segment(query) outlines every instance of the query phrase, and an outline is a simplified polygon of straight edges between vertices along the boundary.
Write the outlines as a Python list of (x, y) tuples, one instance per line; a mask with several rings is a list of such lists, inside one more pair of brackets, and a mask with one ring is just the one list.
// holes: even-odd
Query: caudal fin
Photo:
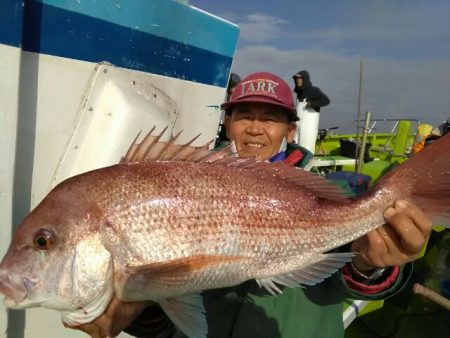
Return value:
[(424, 210), (433, 220), (433, 224), (440, 225), (450, 228), (450, 133), (441, 137), (382, 178), (378, 183), (390, 185), (394, 184), (400, 189), (404, 189), (408, 190), (409, 199)]

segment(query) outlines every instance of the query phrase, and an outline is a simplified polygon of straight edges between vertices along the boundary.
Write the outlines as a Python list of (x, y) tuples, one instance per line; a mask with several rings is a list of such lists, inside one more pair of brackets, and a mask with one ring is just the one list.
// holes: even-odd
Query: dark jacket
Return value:
[(328, 105), (330, 102), (329, 98), (317, 87), (313, 86), (308, 72), (304, 70), (302, 70), (293, 75), (294, 83), (296, 77), (300, 77), (304, 80), (302, 86), (298, 87), (295, 85), (294, 91), (297, 95), (297, 100), (302, 102), (305, 98), (309, 105), (309, 106), (319, 112), (321, 107)]

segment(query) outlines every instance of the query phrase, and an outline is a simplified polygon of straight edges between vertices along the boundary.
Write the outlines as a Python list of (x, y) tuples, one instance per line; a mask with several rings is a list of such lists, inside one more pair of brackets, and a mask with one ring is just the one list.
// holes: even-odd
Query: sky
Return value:
[[(255, 71), (270, 71), (280, 76), (293, 87), (292, 75), (302, 69), (309, 71), (313, 85), (318, 86), (331, 100), (330, 105), (321, 109), (320, 128), (339, 126), (339, 132), (355, 132), (359, 94), (361, 98), (360, 113), (363, 118), (369, 110), (373, 119), (414, 119), (437, 126), (450, 117), (450, 19), (450, 0), (291, 0), (232, 0), (226, 1), (190, 0), (191, 5), (235, 23), (240, 27), (240, 34), (232, 71), (243, 77)], [(376, 129), (390, 128), (391, 123), (378, 123)], [(360, 74), (362, 79), (361, 91), (359, 90)]]

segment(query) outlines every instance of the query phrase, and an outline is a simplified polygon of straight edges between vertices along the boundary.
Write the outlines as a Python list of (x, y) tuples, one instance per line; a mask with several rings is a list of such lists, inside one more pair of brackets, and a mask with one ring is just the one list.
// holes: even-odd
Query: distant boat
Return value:
[[(373, 183), (388, 170), (392, 167), (403, 162), (409, 157), (418, 129), (419, 122), (415, 120), (381, 119), (372, 119), (367, 135), (362, 168), (360, 172), (371, 176)], [(356, 171), (356, 162), (358, 158), (362, 138), (355, 134), (342, 134), (334, 132), (338, 127), (327, 129), (320, 129), (315, 148), (315, 160), (307, 166), (309, 170), (315, 167), (315, 170), (322, 174), (339, 170)], [(375, 125), (381, 122), (387, 122), (393, 126), (389, 132), (376, 132)]]

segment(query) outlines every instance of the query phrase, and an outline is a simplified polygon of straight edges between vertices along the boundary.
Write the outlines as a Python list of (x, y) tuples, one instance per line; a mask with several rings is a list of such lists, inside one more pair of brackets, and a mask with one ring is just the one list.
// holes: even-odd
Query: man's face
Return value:
[(236, 148), (240, 157), (255, 156), (261, 160), (266, 160), (277, 154), (279, 151), (283, 138), (288, 142), (292, 142), (295, 135), (296, 122), (289, 122), (288, 115), (284, 110), (273, 105), (262, 103), (241, 103), (232, 108), (231, 116), (227, 115), (224, 121), (228, 136), (230, 140), (235, 142)]
[(299, 77), (295, 77), (295, 82), (297, 87), (301, 87), (303, 83), (303, 78)]

